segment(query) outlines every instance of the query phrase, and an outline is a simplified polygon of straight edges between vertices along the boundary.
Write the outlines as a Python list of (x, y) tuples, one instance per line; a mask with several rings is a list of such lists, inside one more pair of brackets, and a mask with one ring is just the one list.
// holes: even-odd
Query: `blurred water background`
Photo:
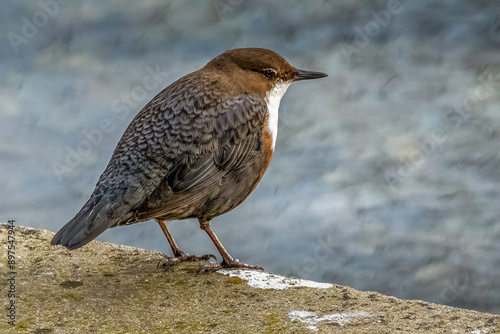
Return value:
[[(329, 73), (329, 78), (293, 84), (281, 102), (279, 132), (274, 159), (257, 189), (240, 207), (214, 220), (211, 226), (233, 256), (272, 272), (346, 285), (363, 290), (373, 290), (402, 298), (418, 299), (500, 314), (500, 2), (483, 0), (402, 1), (251, 1), (233, 0), (207, 1), (40, 1), (0, 1), (0, 60), (0, 220), (15, 219), (17, 224), (56, 231), (82, 207), (105, 167), (118, 140), (135, 114), (160, 90), (183, 75), (197, 69), (228, 48), (255, 46), (278, 51), (295, 67)], [(166, 240), (154, 221), (109, 230), (97, 239), (171, 253)], [(217, 253), (209, 238), (192, 221), (172, 222), (170, 228), (181, 248), (192, 254)]]

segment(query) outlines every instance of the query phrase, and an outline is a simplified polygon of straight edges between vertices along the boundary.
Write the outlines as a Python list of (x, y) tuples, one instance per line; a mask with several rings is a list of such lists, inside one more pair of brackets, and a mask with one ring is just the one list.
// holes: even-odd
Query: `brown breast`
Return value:
[(265, 168), (261, 171), (260, 178), (262, 178), (273, 157), (273, 146), (272, 142), (273, 140), (271, 132), (270, 132), (268, 124), (269, 114), (267, 114), (263, 125), (262, 138), (262, 144), (263, 146), (262, 150), (264, 154), (264, 157), (267, 163), (266, 162)]

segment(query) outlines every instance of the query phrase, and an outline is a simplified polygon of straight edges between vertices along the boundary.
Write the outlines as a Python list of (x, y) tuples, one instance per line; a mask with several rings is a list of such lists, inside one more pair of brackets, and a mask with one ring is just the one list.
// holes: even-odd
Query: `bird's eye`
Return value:
[(277, 74), (275, 70), (273, 69), (266, 69), (261, 72), (268, 78), (271, 79), (275, 78)]

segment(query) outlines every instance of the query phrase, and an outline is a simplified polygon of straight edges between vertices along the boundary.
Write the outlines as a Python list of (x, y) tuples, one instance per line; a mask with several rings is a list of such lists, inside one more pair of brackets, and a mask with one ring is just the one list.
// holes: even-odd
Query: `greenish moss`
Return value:
[(17, 322), (15, 326), (17, 330), (22, 330), (22, 331), (26, 330), (30, 327), (32, 327), (35, 322), (35, 318), (29, 317), (31, 318), (27, 318), (17, 321)]
[(192, 267), (184, 267), (186, 268), (182, 268), (181, 270), (187, 273), (194, 274), (198, 275), (198, 270), (199, 272), (198, 268)]
[(188, 283), (184, 280), (181, 280), (177, 281), (174, 283), (176, 287), (177, 286), (184, 286)]
[(115, 275), (111, 269), (107, 269), (109, 270), (99, 270), (100, 274), (101, 274), (105, 277), (111, 277), (115, 276)]
[(219, 312), (223, 314), (234, 314), (234, 310), (229, 308), (226, 308), (219, 311)]
[(125, 257), (124, 257), (120, 255), (116, 255), (118, 256), (113, 256), (111, 259), (114, 264), (119, 265), (123, 264), (126, 260)]
[(60, 283), (59, 286), (63, 287), (64, 288), (74, 288), (79, 287), (83, 285), (83, 282), (81, 281), (74, 281), (68, 280)]
[(77, 301), (82, 301), (83, 299), (83, 297), (79, 295), (72, 293), (66, 292), (68, 293), (64, 293), (60, 294), (61, 297), (67, 299), (69, 299)]
[(247, 283), (247, 281), (237, 276), (233, 276), (225, 280), (225, 283), (227, 286), (236, 285)]
[(175, 327), (178, 329), (184, 329), (188, 328), (188, 326), (185, 322), (179, 321), (175, 324)]
[(23, 229), (21, 233), (26, 236), (30, 235), (39, 236), (41, 231), (40, 230), (32, 229)]
[(289, 328), (281, 317), (281, 314), (277, 312), (272, 312), (264, 315), (265, 331), (265, 333), (271, 334), (275, 334), (288, 332)]

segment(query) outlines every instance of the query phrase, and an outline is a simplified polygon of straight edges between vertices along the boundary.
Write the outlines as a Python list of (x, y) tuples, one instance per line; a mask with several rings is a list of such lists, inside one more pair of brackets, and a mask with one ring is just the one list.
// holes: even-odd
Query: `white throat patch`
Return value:
[(273, 152), (275, 146), (278, 130), (278, 111), (281, 99), (285, 93), (288, 87), (290, 86), (291, 82), (278, 82), (272, 90), (268, 94), (266, 98), (269, 114), (268, 123), (268, 127), (270, 132), (272, 136), (272, 146)]

